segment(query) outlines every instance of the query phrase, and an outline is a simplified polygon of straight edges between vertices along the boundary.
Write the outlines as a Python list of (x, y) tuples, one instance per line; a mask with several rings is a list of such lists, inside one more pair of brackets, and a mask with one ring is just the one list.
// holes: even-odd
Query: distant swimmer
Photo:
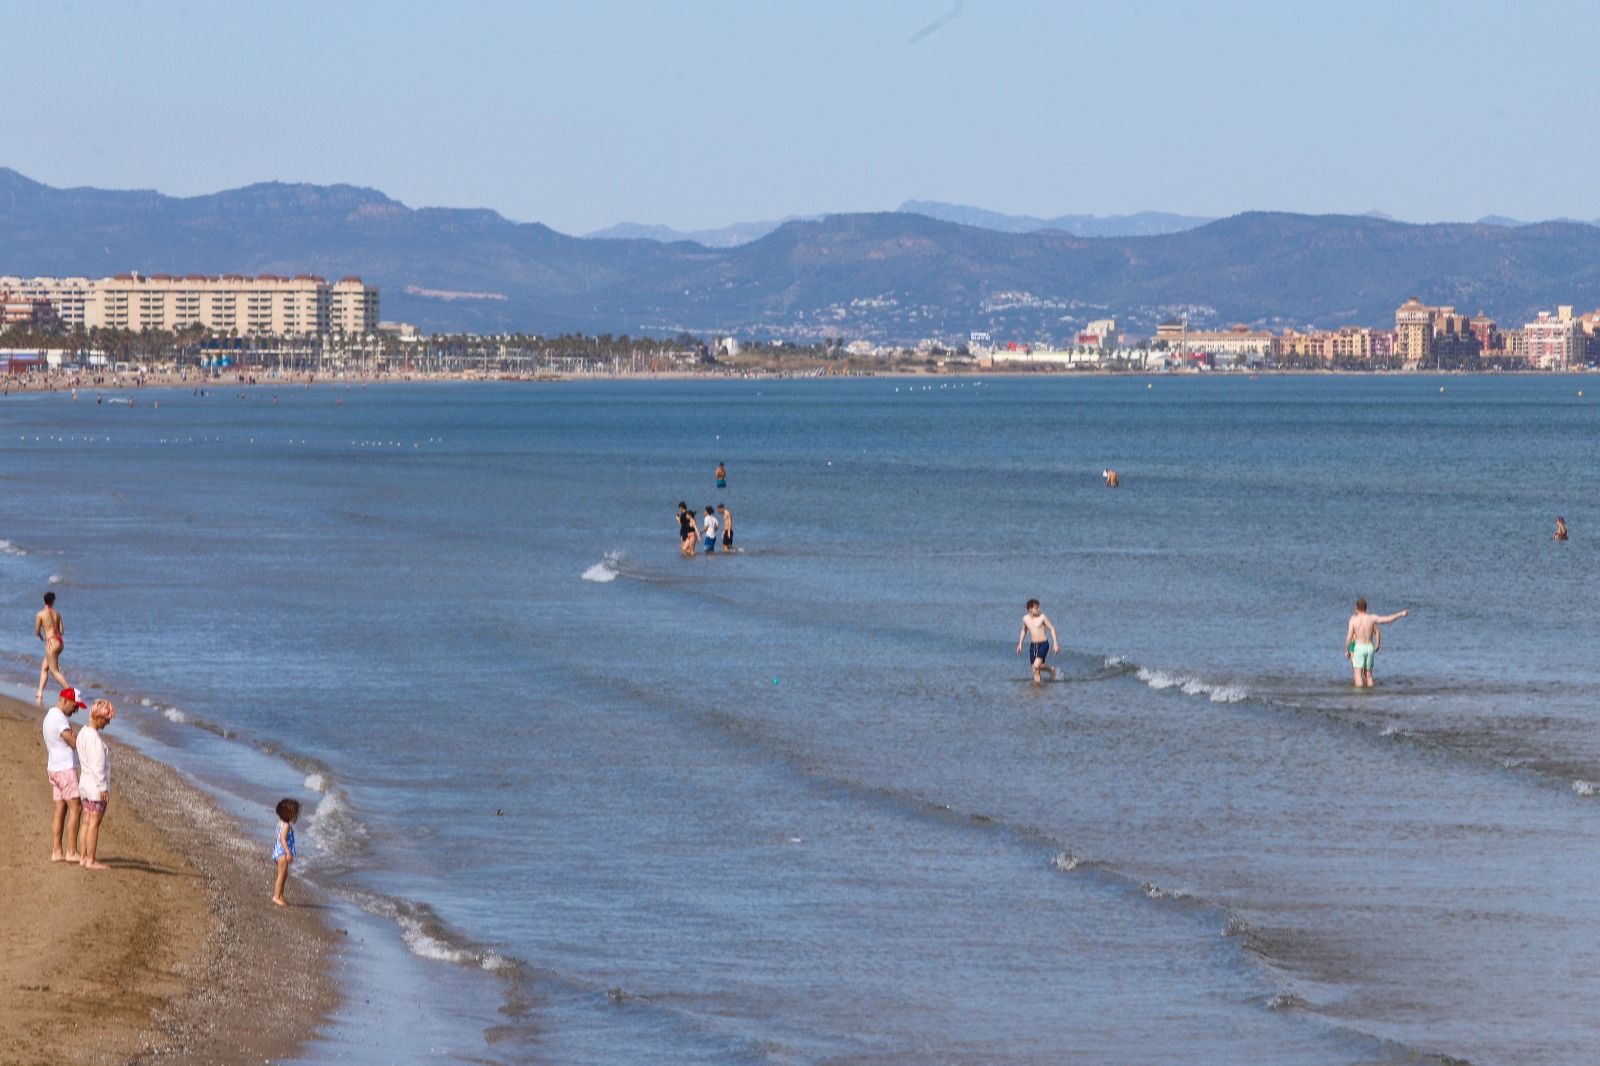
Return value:
[(694, 515), (685, 502), (680, 501), (678, 505), (678, 513), (680, 544), (680, 551), (686, 558), (695, 555), (699, 534)]
[(716, 552), (719, 527), (719, 521), (712, 506), (708, 504), (704, 510), (705, 514), (702, 522), (704, 541), (704, 547), (707, 554), (712, 554)]
[(1568, 541), (1568, 532), (1564, 517), (1557, 516), (1556, 521), (1556, 525), (1553, 539), (1560, 541)]
[(733, 523), (731, 512), (725, 503), (719, 503), (718, 510), (722, 525), (722, 546), (725, 551), (732, 551), (734, 542)]
[(1372, 674), (1375, 655), (1381, 646), (1381, 631), (1380, 626), (1408, 616), (1408, 609), (1394, 614), (1380, 616), (1368, 613), (1366, 599), (1357, 598), (1355, 612), (1348, 621), (1346, 639), (1346, 657), (1351, 662), (1354, 674), (1353, 680), (1356, 687), (1372, 687), (1374, 683)]
[(1119, 487), (1120, 481), (1118, 473), (1112, 469), (1104, 469), (1102, 475), (1108, 488), (1115, 488)]
[(716, 488), (726, 488), (726, 469), (723, 463), (720, 461), (715, 470)]
[(64, 648), (64, 625), (61, 615), (54, 607), (56, 597), (54, 592), (46, 592), (43, 597), (44, 607), (36, 615), (36, 636), (46, 644), (36, 696), (36, 704), (42, 706), (43, 692), (49, 678), (53, 677), (59, 686), (66, 689), (71, 687), (60, 667), (59, 658)]
[(1042, 613), (1038, 599), (1029, 599), (1026, 604), (1027, 613), (1023, 617), (1016, 650), (1019, 655), (1022, 651), (1024, 640), (1029, 641), (1029, 655), (1034, 684), (1040, 684), (1042, 672), (1049, 672), (1053, 681), (1056, 676), (1056, 668), (1046, 665), (1047, 656), (1053, 650), (1059, 653), (1059, 642), (1056, 629), (1046, 615)]

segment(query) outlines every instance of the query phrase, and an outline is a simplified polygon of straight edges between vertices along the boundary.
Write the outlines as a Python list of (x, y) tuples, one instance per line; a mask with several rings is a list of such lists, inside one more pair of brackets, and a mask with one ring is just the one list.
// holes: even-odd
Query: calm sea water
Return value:
[[(28, 620), (49, 585), (66, 620), (68, 673), (126, 701), (125, 736), (185, 768), (259, 826), (265, 860), (278, 795), (304, 798), (305, 875), (333, 888), (352, 936), (350, 1005), (306, 1061), (1353, 1063), (1460, 1057), (1476, 1063), (1568, 1063), (1592, 1057), (1600, 1022), (1589, 982), (1600, 967), (1600, 788), (1597, 408), (1576, 379), (1391, 377), (506, 385), (170, 392), (131, 407), (47, 395), (1, 402), (0, 655), (19, 681), (38, 663)], [(1387, 628), (1375, 692), (1352, 692), (1340, 641), (1355, 596), (1412, 616)], [(1023, 601), (1036, 595), (1062, 632), (1065, 682), (1034, 688), (1014, 648)], [(676, 502), (730, 504), (742, 554), (679, 559), (673, 510)], [(1558, 512), (1573, 530), (1569, 544), (1549, 539)]]

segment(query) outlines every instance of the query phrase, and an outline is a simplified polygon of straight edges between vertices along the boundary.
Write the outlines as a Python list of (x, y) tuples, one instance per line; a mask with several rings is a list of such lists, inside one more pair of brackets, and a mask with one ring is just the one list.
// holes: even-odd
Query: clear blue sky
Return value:
[(954, 0), (895, 0), (879, 3), (396, 3), (2, 2), (9, 103), (0, 130), (0, 162), (48, 184), (151, 188), (186, 196), (271, 179), (374, 186), (413, 206), (481, 206), (576, 233), (627, 220), (694, 228), (795, 214), (892, 208), (912, 197), (1039, 215), (1165, 210), (1217, 216), (1254, 208), (1353, 213), (1377, 208), (1412, 221), (1600, 215), (1600, 144), (1587, 130), (1600, 72), (1583, 39), (1593, 12), (1580, 2), (1099, 3), (964, 0), (956, 17), (911, 40), (956, 7)]

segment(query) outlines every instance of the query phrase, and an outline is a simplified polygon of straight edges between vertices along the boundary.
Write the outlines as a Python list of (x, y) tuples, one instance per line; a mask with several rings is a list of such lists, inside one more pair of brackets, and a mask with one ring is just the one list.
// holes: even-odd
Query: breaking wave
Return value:
[(1158, 691), (1175, 688), (1188, 695), (1208, 697), (1213, 703), (1234, 703), (1248, 699), (1249, 692), (1243, 685), (1208, 682), (1190, 675), (1173, 674), (1145, 667), (1139, 667), (1135, 672), (1135, 676), (1151, 688)]
[(588, 568), (582, 575), (583, 580), (600, 583), (608, 583), (615, 580), (619, 575), (618, 564), (620, 560), (620, 553), (607, 553), (601, 561)]

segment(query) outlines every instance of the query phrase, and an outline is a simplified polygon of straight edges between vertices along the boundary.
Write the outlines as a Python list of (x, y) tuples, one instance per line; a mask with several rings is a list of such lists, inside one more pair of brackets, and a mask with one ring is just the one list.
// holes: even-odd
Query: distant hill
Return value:
[(957, 340), (976, 328), (1018, 340), (1070, 339), (1085, 321), (1110, 314), (1140, 333), (1181, 308), (1196, 325), (1242, 322), (1271, 326), (1391, 323), (1395, 306), (1411, 295), (1516, 323), (1559, 303), (1600, 307), (1600, 228), (1582, 223), (1413, 225), (1365, 217), (1248, 213), (1167, 235), (1085, 238), (1058, 229), (1012, 234), (900, 211), (786, 222), (757, 240), (727, 249), (643, 239), (587, 239), (563, 235), (539, 223), (513, 223), (492, 211), (409, 207), (369, 188), (268, 183), (199, 197), (175, 198), (152, 192), (52, 188), (0, 168), (0, 274), (104, 275), (125, 271), (359, 274), (382, 289), (383, 316), (435, 330), (666, 334), (681, 331), (806, 339), (834, 336), (904, 342), (936, 336)]
[(1084, 237), (1154, 236), (1181, 232), (1215, 220), (1210, 218), (1149, 211), (1128, 215), (1095, 216), (1091, 215), (1065, 215), (1052, 218), (1005, 214), (978, 208), (935, 201), (907, 200), (897, 209), (901, 212), (912, 213), (954, 223), (1012, 233), (1021, 233), (1056, 230)]
[(726, 248), (748, 243), (766, 235), (788, 221), (813, 220), (823, 216), (790, 216), (784, 219), (735, 223), (720, 228), (683, 231), (668, 226), (631, 223), (623, 223), (585, 234), (589, 239), (645, 239), (668, 243), (687, 240), (712, 248)]

